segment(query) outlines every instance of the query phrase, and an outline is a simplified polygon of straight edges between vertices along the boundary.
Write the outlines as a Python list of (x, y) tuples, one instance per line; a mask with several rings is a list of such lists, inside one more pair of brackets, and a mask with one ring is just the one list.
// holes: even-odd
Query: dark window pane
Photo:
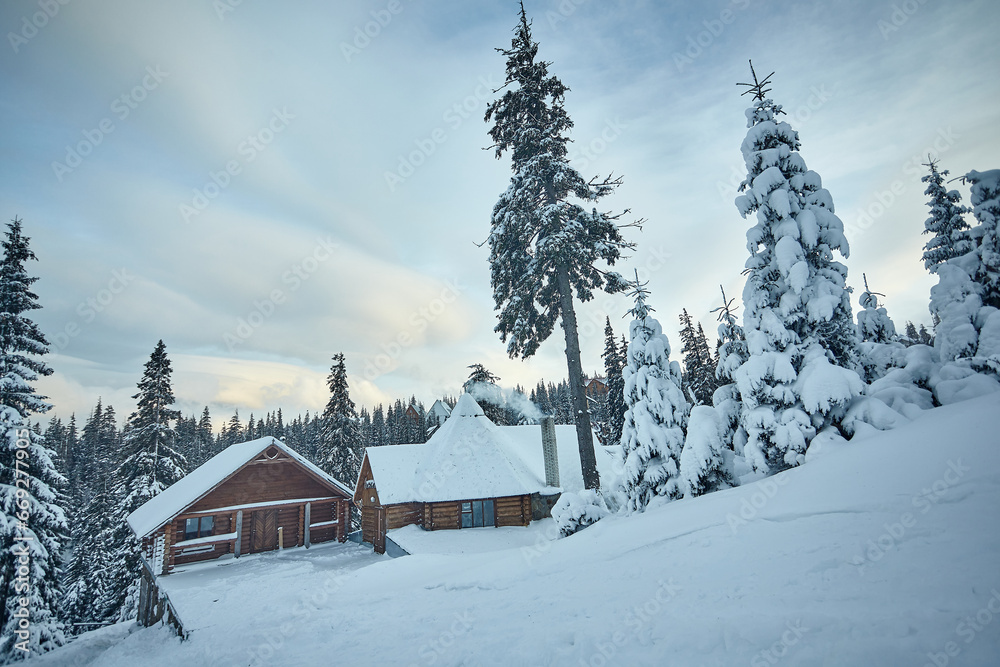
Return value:
[(462, 502), (461, 504), (461, 508), (462, 512), (471, 512), (472, 510), (471, 506), (471, 502)]
[(473, 517), (471, 512), (461, 512), (461, 528), (469, 528), (473, 527)]
[(483, 505), (482, 501), (475, 501), (472, 503), (473, 515), (473, 525), (476, 527), (483, 527)]
[(495, 519), (494, 500), (487, 500), (483, 502), (484, 526), (495, 526)]
[(201, 517), (201, 525), (200, 536), (208, 536), (213, 534), (214, 516), (209, 516), (207, 517)]
[(185, 523), (185, 539), (192, 539), (198, 537), (199, 523), (199, 519), (195, 518), (191, 519), (187, 519)]

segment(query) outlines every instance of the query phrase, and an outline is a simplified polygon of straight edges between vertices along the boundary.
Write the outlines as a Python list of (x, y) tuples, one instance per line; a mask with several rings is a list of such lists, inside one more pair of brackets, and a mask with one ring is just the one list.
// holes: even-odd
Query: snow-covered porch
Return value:
[[(303, 609), (336, 595), (343, 575), (375, 563), (384, 562), (384, 557), (374, 554), (369, 546), (352, 543), (327, 542), (309, 548), (299, 547), (242, 556), (238, 561), (230, 555), (217, 560), (180, 566), (169, 575), (156, 578), (160, 589), (169, 599), (183, 625), (185, 634), (196, 633), (219, 624), (224, 618), (227, 625), (251, 627), (250, 619), (284, 618), (289, 610)], [(233, 621), (245, 619), (246, 623)]]

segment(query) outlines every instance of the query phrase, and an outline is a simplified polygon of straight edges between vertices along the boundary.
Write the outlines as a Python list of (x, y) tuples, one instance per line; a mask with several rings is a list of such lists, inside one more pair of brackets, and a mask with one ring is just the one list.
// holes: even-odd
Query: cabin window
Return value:
[(494, 505), (494, 500), (477, 500), (475, 501), (467, 501), (461, 503), (461, 527), (465, 528), (495, 526)]
[(207, 516), (199, 518), (190, 518), (185, 521), (185, 532), (184, 539), (187, 540), (212, 535), (214, 524), (214, 516)]

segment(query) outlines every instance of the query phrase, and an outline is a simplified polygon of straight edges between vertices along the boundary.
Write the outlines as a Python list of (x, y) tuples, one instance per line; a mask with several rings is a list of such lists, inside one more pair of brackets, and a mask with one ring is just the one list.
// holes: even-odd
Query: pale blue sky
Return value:
[[(71, 0), (50, 17), (39, 14), (48, 3), (17, 0), (0, 7), (3, 164), (0, 168), (0, 212), (22, 217), (38, 257), (39, 323), (52, 340), (55, 375), (40, 383), (61, 416), (89, 411), (99, 394), (127, 415), (143, 364), (160, 337), (174, 362), (175, 391), (186, 414), (210, 405), (216, 419), (283, 408), (287, 415), (323, 407), (330, 356), (345, 352), (355, 400), (363, 404), (415, 394), (426, 402), (458, 390), (470, 363), (484, 363), (509, 385), (565, 375), (561, 330), (529, 361), (508, 360), (496, 335), (486, 247), (490, 210), (509, 179), (508, 162), (494, 160), (482, 118), (490, 88), (503, 80), (504, 60), (493, 48), (508, 46), (516, 18), (516, 2), (328, 2)], [(858, 286), (865, 271), (900, 327), (906, 319), (927, 322), (929, 279), (919, 260), (925, 211), (920, 163), (932, 149), (953, 174), (998, 167), (998, 5), (993, 2), (676, 2), (527, 1), (542, 55), (570, 88), (566, 105), (575, 123), (573, 161), (586, 175), (623, 173), (626, 183), (607, 205), (648, 219), (635, 255), (619, 268), (648, 272), (653, 303), (677, 351), (677, 315), (684, 306), (712, 332), (720, 282), (734, 297), (741, 291), (746, 225), (731, 202), (740, 174), (745, 105), (734, 82), (747, 79), (749, 57), (763, 74), (776, 69), (772, 96), (789, 110), (807, 165), (821, 174), (848, 229), (850, 285)], [(585, 369), (599, 370), (604, 312), (624, 332), (625, 298), (615, 296), (581, 308)], [(90, 153), (77, 162), (68, 147)]]

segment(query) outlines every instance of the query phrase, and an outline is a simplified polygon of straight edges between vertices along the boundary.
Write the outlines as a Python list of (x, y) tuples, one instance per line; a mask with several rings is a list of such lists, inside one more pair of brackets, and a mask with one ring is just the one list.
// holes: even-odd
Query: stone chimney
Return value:
[(560, 487), (558, 458), (554, 417), (550, 416), (545, 416), (540, 419), (545, 473), (545, 481), (547, 486), (552, 487)]

